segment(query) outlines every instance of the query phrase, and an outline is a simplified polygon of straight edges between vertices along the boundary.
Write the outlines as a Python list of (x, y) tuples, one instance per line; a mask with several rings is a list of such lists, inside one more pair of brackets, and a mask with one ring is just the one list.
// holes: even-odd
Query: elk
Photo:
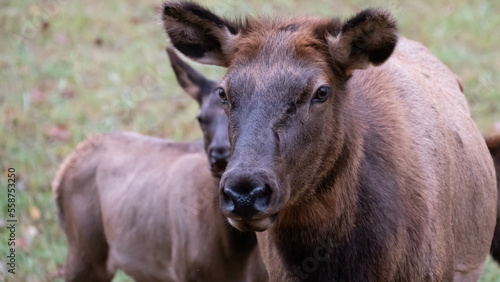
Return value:
[(279, 18), (252, 17), (236, 22), (216, 15), (206, 8), (191, 2), (164, 2), (162, 12), (163, 26), (174, 48), (199, 63), (228, 67), (227, 72), (216, 90), (229, 120), (229, 137), (232, 155), (219, 186), (220, 209), (233, 226), (243, 231), (256, 231), (260, 250), (272, 281), (475, 281), (479, 277), (489, 250), (495, 225), (497, 191), (493, 163), (483, 138), (472, 119), (457, 77), (422, 45), (399, 35), (396, 22), (388, 11), (377, 9), (365, 9), (346, 21), (335, 18), (303, 17)]
[(198, 119), (204, 134), (204, 146), (200, 143), (175, 143), (168, 140), (127, 132), (113, 133), (91, 137), (82, 142), (62, 163), (52, 184), (53, 192), (55, 196), (61, 225), (67, 237), (68, 252), (65, 271), (65, 281), (110, 281), (118, 268), (138, 281), (267, 281), (267, 274), (258, 249), (255, 232), (240, 232), (226, 222), (218, 207), (218, 183), (229, 158), (229, 143), (227, 133), (227, 120), (218, 98), (213, 93), (216, 83), (205, 78), (181, 60), (170, 48), (168, 54), (179, 83), (190, 96), (197, 100), (201, 107)]

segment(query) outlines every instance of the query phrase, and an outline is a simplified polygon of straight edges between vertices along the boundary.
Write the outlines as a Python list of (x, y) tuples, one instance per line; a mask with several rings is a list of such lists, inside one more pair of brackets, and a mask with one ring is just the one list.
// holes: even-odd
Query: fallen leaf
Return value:
[(40, 7), (36, 5), (32, 5), (31, 7), (30, 5), (29, 11), (31, 15), (36, 15), (40, 13)]
[(68, 99), (71, 99), (75, 97), (75, 91), (71, 89), (67, 88), (66, 88), (61, 91), (61, 96)]
[(41, 102), (45, 100), (45, 96), (39, 89), (35, 88), (30, 92), (30, 101), (33, 102)]
[(135, 25), (139, 24), (140, 20), (139, 22), (139, 18), (135, 17), (131, 17), (130, 19), (130, 23)]
[(47, 21), (43, 21), (41, 27), (42, 31), (47, 31), (50, 26), (50, 23)]
[(36, 221), (37, 220), (39, 220), (41, 216), (41, 212), (40, 211), (37, 207), (33, 206), (31, 206), (29, 211), (30, 215), (31, 218)]
[(100, 38), (96, 38), (94, 41), (94, 44), (97, 46), (102, 46), (103, 42), (104, 41)]
[(15, 244), (16, 248), (18, 248), (24, 251), (28, 251), (30, 246), (25, 238), (16, 238), (15, 240)]
[(46, 132), (52, 141), (59, 141), (66, 142), (68, 141), (70, 137), (70, 133), (66, 125), (62, 124), (58, 124), (49, 127)]

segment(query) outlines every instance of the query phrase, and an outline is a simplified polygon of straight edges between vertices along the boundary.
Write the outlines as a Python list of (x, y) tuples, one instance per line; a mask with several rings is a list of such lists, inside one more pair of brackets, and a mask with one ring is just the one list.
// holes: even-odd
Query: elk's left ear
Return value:
[(376, 66), (385, 62), (391, 55), (396, 45), (398, 38), (397, 24), (389, 12), (383, 10), (373, 9), (366, 9), (345, 22), (340, 33), (336, 36), (329, 36), (328, 41), (331, 55), (339, 67), (344, 70), (346, 75), (351, 75), (353, 70), (365, 68), (372, 64)]
[(200, 63), (228, 67), (233, 55), (235, 51), (234, 40), (237, 38), (239, 30), (238, 24), (220, 17), (208, 10), (193, 2), (169, 2), (163, 2), (161, 19), (165, 30), (175, 48), (188, 57)]
[(179, 85), (183, 88), (186, 93), (194, 99), (201, 105), (203, 97), (209, 93), (212, 87), (209, 87), (216, 82), (211, 81), (206, 78), (200, 73), (191, 67), (179, 57), (173, 49), (168, 46), (166, 50), (169, 57), (171, 65), (173, 69)]

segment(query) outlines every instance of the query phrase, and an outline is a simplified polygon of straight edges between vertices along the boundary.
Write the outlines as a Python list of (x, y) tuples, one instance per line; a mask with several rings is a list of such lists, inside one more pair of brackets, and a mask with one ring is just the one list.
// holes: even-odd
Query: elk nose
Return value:
[(213, 169), (224, 170), (226, 166), (230, 156), (230, 148), (228, 147), (211, 147), (209, 151), (209, 156), (210, 164)]
[(256, 185), (225, 186), (222, 192), (223, 196), (223, 204), (226, 211), (242, 218), (247, 219), (265, 210), (269, 202), (271, 194), (271, 190), (267, 184), (259, 183)]
[(220, 161), (222, 160), (227, 162), (230, 156), (230, 151), (229, 147), (212, 147), (210, 150), (210, 154), (211, 162), (213, 159), (213, 162)]

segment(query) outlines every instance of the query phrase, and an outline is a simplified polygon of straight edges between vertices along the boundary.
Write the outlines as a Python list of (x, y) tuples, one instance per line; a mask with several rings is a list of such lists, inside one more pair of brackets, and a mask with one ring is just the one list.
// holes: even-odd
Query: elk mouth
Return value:
[(220, 178), (225, 171), (225, 170), (227, 166), (227, 160), (218, 160), (216, 161), (210, 160), (210, 170), (213, 176), (216, 177)]
[(226, 169), (227, 163), (228, 162), (221, 163), (223, 162), (215, 162), (217, 163), (210, 164), (210, 171), (214, 177), (218, 177), (220, 178)]
[(261, 168), (241, 166), (237, 164), (230, 165), (235, 159), (231, 159), (228, 167), (222, 177), (219, 187), (219, 203), (222, 215), (226, 217), (231, 225), (242, 232), (261, 232), (270, 229), (277, 222), (278, 216), (288, 201), (290, 191), (287, 180), (279, 181), (278, 177), (273, 173)]
[(231, 225), (237, 229), (243, 232), (260, 232), (268, 230), (275, 222), (277, 218), (278, 213), (268, 216), (263, 217), (246, 219), (238, 218), (232, 218), (228, 217), (228, 220)]

